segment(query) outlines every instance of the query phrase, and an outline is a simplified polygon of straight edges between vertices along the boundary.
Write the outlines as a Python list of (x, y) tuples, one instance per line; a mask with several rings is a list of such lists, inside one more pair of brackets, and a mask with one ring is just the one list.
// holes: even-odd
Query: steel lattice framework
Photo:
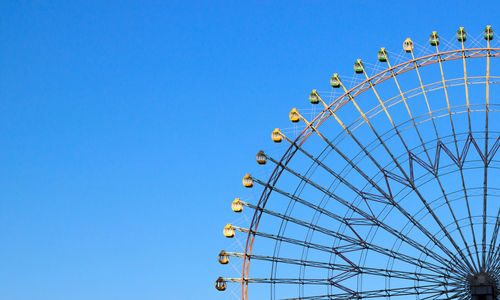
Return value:
[(228, 224), (224, 229), (224, 235), (229, 238), (240, 232), (247, 236), (244, 253), (223, 251), (219, 255), (219, 262), (226, 265), (232, 257), (242, 263), (241, 277), (219, 278), (216, 282), (216, 289), (226, 290), (226, 283), (241, 283), (241, 299), (250, 299), (249, 286), (265, 286), (271, 299), (351, 299), (404, 297), (422, 299), (493, 299), (499, 298), (500, 248), (498, 233), (500, 225), (500, 163), (497, 154), (500, 144), (500, 77), (492, 73), (500, 55), (500, 49), (493, 46), (493, 31), (489, 25), (483, 33), (484, 43), (467, 37), (462, 27), (457, 33), (460, 48), (439, 51), (440, 37), (433, 31), (423, 55), (416, 57), (413, 42), (408, 38), (404, 44), (405, 58), (391, 66), (388, 52), (383, 48), (379, 52), (377, 65), (370, 67), (357, 60), (354, 66), (359, 83), (347, 88), (336, 73), (331, 80), (332, 90), (323, 92), (313, 91), (309, 97), (312, 104), (322, 104), (322, 108), (308, 119), (295, 108), (290, 113), (290, 121), (306, 125), (295, 137), (277, 129), (271, 135), (275, 142), (286, 141), (289, 145), (278, 160), (261, 151), (257, 155), (257, 163), (272, 166), (267, 181), (247, 174), (242, 182), (247, 187), (263, 188), (257, 205), (237, 198), (233, 203), (233, 210), (238, 213), (247, 208), (254, 212), (248, 228)]

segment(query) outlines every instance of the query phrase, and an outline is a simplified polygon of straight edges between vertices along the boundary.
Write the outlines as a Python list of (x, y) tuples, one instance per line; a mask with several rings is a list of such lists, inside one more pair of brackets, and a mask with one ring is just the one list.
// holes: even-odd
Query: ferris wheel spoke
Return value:
[[(373, 186), (386, 197), (389, 202), (394, 206), (430, 239), (444, 252), (459, 265), (463, 264), (459, 261), (457, 261), (455, 256), (443, 245), (437, 240), (424, 228), (407, 213), (397, 202), (382, 189), (375, 183), (365, 174), (348, 158), (344, 154), (319, 132), (317, 128), (312, 127), (315, 132), (333, 149), (338, 153), (356, 170)], [(330, 114), (334, 116), (348, 134), (358, 145), (362, 150), (374, 163), (387, 178), (387, 171), (383, 169), (368, 151), (361, 144), (354, 135), (329, 108), (327, 108)], [(340, 81), (340, 84), (343, 88), (345, 92), (349, 97), (372, 130), (374, 131), (365, 115), (356, 103), (353, 97), (349, 93)], [(388, 151), (396, 164), (401, 168), (399, 164), (390, 151)], [(385, 145), (378, 134), (375, 132), (381, 144)], [(463, 258), (470, 268), (468, 261), (462, 253)], [(418, 191), (413, 184), (413, 190), (418, 193)], [(456, 247), (460, 253), (461, 252), (460, 248)], [(411, 183), (409, 179), (405, 181)], [(419, 198), (425, 202), (421, 196)], [(465, 270), (468, 267), (463, 266)], [(320, 97), (321, 102), (323, 102)]]
[[(327, 145), (344, 159), (356, 172), (362, 176), (364, 180), (368, 182), (372, 186), (382, 195), (388, 199), (392, 197), (381, 187), (374, 182), (373, 179), (364, 172), (344, 153), (337, 147), (331, 143), (331, 141), (322, 134), (319, 131), (316, 127), (310, 126), (311, 130), (319, 136), (323, 141), (327, 143)], [(366, 149), (352, 134), (345, 126), (336, 116), (332, 111), (328, 109), (331, 114), (337, 119), (348, 133), (354, 140), (367, 156), (371, 158), (374, 163), (381, 171), (382, 168)], [(303, 117), (302, 119), (309, 125), (309, 123)]]
[[(466, 187), (465, 186), (465, 180), (463, 174), (463, 164), (459, 164), (459, 168), (461, 173), (461, 179), (465, 197), (467, 210), (469, 218), (470, 225), (472, 230), (473, 239), (473, 243), (476, 251), (476, 257), (479, 264), (479, 260), (480, 262), (478, 248), (475, 236), (474, 226), (472, 220), (472, 216)], [(425, 89), (423, 85), (421, 76), (418, 65), (415, 60), (413, 49), (410, 51), (411, 55), (414, 62), (414, 66), (419, 80), (420, 85), (427, 107), (429, 115), (430, 115), (436, 137), (439, 142), (440, 139), (432, 113)], [(467, 77), (465, 59), (465, 52), (463, 49), (463, 40), (462, 43), (462, 54), (464, 70), (465, 84), (467, 104), (468, 115), (469, 125), (469, 131), (471, 135), (470, 116), (470, 109), (468, 92), (467, 81)], [(445, 87), (444, 78), (444, 74), (442, 77), (443, 83), (443, 87)], [(440, 58), (439, 59), (440, 66), (442, 62)]]
[[(441, 190), (445, 198), (446, 203), (454, 220), (458, 230), (467, 250), (472, 263), (474, 264), (474, 267), (470, 265), (468, 260), (456, 243), (452, 237), (446, 230), (442, 225), (441, 221), (437, 217), (427, 204), (424, 198), (419, 195), (420, 199), (429, 210), (429, 211), (442, 230), (458, 252), (459, 254), (470, 269), (476, 269), (475, 263), (471, 253), (469, 249), (468, 244), (461, 230), (452, 208), (447, 198), (440, 181), (435, 173), (435, 177), (438, 181)], [(448, 95), (448, 94), (445, 82), (443, 69), (442, 64), (441, 56), (439, 52), (438, 46), (436, 43), (437, 58), (439, 63), (441, 74), (443, 89), (445, 94), (446, 100), (450, 121), (453, 137), (457, 155), (459, 157), (458, 143), (457, 142)], [(424, 94), (427, 104), (429, 110), (430, 112), (430, 108), (425, 92)], [(419, 79), (423, 90), (420, 74), (418, 72)], [(436, 133), (437, 136), (437, 129), (435, 129)], [(404, 174), (403, 170), (400, 171)], [(463, 178), (462, 170), (461, 173)], [(418, 191), (415, 192), (419, 194)], [(407, 177), (406, 175), (403, 176)], [(413, 51), (412, 54), (413, 57)]]
[[(346, 265), (335, 263), (323, 262), (300, 259), (278, 257), (258, 255), (253, 254), (249, 256), (249, 259), (279, 263), (280, 264), (287, 264), (304, 266), (322, 269), (334, 270), (340, 272), (342, 277), (351, 277), (363, 274), (384, 277), (388, 277), (416, 281), (439, 283), (454, 278), (450, 275), (442, 274), (432, 269), (433, 273), (412, 272), (397, 270), (367, 267), (365, 266), (358, 266), (354, 268), (350, 265)], [(244, 253), (238, 253), (226, 252), (229, 256), (241, 258), (244, 257)], [(331, 278), (328, 280), (338, 282), (341, 281), (336, 279), (340, 276)]]
[[(439, 50), (438, 43), (435, 46), (440, 69), (441, 76), (443, 89), (445, 96), (450, 123), (452, 133), (457, 157), (461, 156), (460, 155), (455, 130), (454, 122), (453, 121), (449, 98), (445, 80), (441, 57)], [(448, 199), (445, 199), (447, 204), (449, 208), (462, 239), (476, 271), (478, 270), (467, 242), (457, 221), (454, 213), (449, 203)], [(464, 194), (467, 205), (469, 207), (467, 193), (466, 195), (465, 181), (461, 164), (458, 165), (462, 184), (464, 188)], [(476, 250), (476, 256), (478, 256), (477, 249), (477, 244), (475, 238), (475, 233), (473, 233), (473, 239)], [(481, 265), (479, 262), (479, 257), (478, 260), (478, 264)], [(465, 69), (465, 63), (464, 65), (464, 71)], [(464, 84), (467, 86), (467, 83)], [(470, 212), (470, 209), (467, 210)], [(484, 255), (483, 260), (484, 262)]]
[[(456, 259), (456, 258), (441, 242), (434, 239), (428, 235), (428, 237), (434, 241), (449, 257), (464, 268), (464, 270), (469, 269), (473, 269), (469, 261), (464, 254), (453, 238), (444, 227), (442, 223), (419, 191), (412, 180), (408, 176), (402, 167), (379, 134), (377, 132), (369, 120), (354, 99), (351, 95), (351, 101), (356, 108), (367, 125), (369, 127), (388, 154), (403, 176), (403, 181), (399, 180), (400, 176), (396, 175), (391, 176), (390, 172), (386, 170), (382, 170), (388, 184), (387, 177), (406, 185), (412, 189), (432, 216), (433, 218), (440, 228), (445, 234), (447, 238), (452, 244), (463, 260), (463, 262)], [(464, 267), (463, 263), (467, 264)], [(345, 86), (344, 89), (346, 91)]]
[(496, 219), (495, 224), (495, 226), (493, 230), (492, 240), (491, 240), (485, 266), (486, 271), (490, 270), (492, 269), (492, 265), (496, 265), (498, 260), (497, 257), (499, 253), (500, 247), (496, 247), (496, 243), (498, 235), (498, 231), (500, 230), (500, 208), (499, 208)]
[[(471, 226), (472, 238), (474, 247), (476, 255), (477, 263), (480, 264), (480, 261), (478, 248), (474, 226), (472, 219), (472, 215), (471, 213), (469, 197), (466, 186), (465, 181), (465, 177), (463, 171), (464, 162), (466, 153), (464, 149), (459, 157), (463, 157), (457, 165), (460, 173), (461, 182), (465, 200), (470, 228)], [(466, 141), (466, 145), (468, 145), (464, 147), (469, 147), (473, 140), (472, 133), (473, 132), (469, 131), (469, 135)], [(467, 249), (470, 255), (470, 250), (466, 244)], [(471, 257), (473, 263), (476, 268), (476, 265)]]
[(495, 226), (493, 230), (492, 237), (486, 260), (486, 266), (484, 270), (486, 272), (494, 272), (499, 271), (500, 265), (500, 245), (497, 246), (498, 232), (500, 229), (500, 207), (499, 209), (496, 218), (495, 222)]
[(423, 285), (421, 286), (407, 286), (403, 287), (374, 290), (355, 291), (324, 278), (261, 278), (220, 278), (225, 282), (251, 284), (293, 285), (308, 286), (332, 286), (338, 289), (342, 293), (331, 293), (324, 295), (319, 295), (302, 297), (286, 298), (282, 298), (283, 300), (302, 299), (334, 299), (338, 300), (353, 299), (375, 298), (382, 297), (396, 297), (418, 295), (430, 295), (435, 298), (428, 297), (428, 299), (436, 299), (435, 297), (460, 290), (462, 288), (459, 283), (448, 282), (444, 283)]
[(464, 42), (462, 39), (461, 43), (462, 51), (462, 56), (464, 75), (464, 82), (465, 92), (467, 111), (467, 116), (469, 132), (472, 132), (471, 116), (470, 105), (469, 96), (468, 81), (465, 52)]
[[(433, 271), (440, 270), (440, 273), (447, 277), (451, 276), (449, 272), (454, 272), (454, 270), (424, 261), (420, 259), (378, 246), (361, 239), (359, 236), (356, 238), (312, 224), (266, 209), (260, 209), (264, 213), (307, 228), (324, 234), (348, 243), (340, 246), (330, 246), (334, 254), (337, 255), (347, 262), (354, 270), (358, 270), (359, 266), (343, 255), (343, 254), (355, 251), (368, 250), (381, 254), (389, 258), (394, 259)], [(327, 211), (321, 211), (319, 212), (342, 222), (348, 224), (346, 220), (339, 217)], [(259, 208), (248, 203), (244, 203), (247, 206), (254, 209), (259, 209)], [(281, 236), (267, 236), (280, 241)], [(449, 266), (450, 261), (445, 261), (444, 266)], [(430, 252), (432, 257), (437, 254)], [(444, 260), (441, 256), (440, 259)], [(316, 245), (318, 248), (320, 245)]]
[[(333, 199), (359, 214), (367, 221), (375, 225), (380, 227), (400, 240), (412, 246), (431, 257), (445, 265), (451, 264), (450, 262), (434, 252), (430, 251), (426, 247), (384, 223), (360, 209), (351, 203), (332, 193), (323, 187), (317, 184), (305, 177), (290, 169), (289, 167), (282, 165), (278, 162), (270, 157), (269, 160), (276, 164), (281, 166), (281, 167), (305, 182), (309, 184)], [(254, 179), (258, 183), (262, 185), (266, 185), (264, 182)], [(434, 236), (430, 235), (433, 240), (437, 240)], [(278, 191), (280, 190), (274, 187), (269, 187)], [(457, 272), (460, 270), (452, 270), (452, 272)], [(409, 217), (416, 222), (410, 215)], [(262, 211), (262, 207), (258, 209)], [(321, 209), (320, 211), (325, 211)]]
[[(362, 191), (356, 187), (348, 181), (342, 176), (323, 163), (319, 158), (315, 157), (307, 151), (298, 145), (293, 141), (284, 136), (285, 139), (316, 164), (333, 176), (337, 180), (343, 184), (347, 187), (352, 191), (356, 193), (357, 195), (365, 200), (372, 200), (377, 201), (383, 203), (389, 204), (389, 202), (382, 200), (384, 196), (375, 195), (371, 195), (367, 193)], [(371, 210), (370, 213), (374, 216), (373, 212)], [(273, 161), (276, 163), (276, 160)]]
[(419, 81), (420, 87), (422, 91), (422, 94), (424, 97), (427, 108), (433, 127), (436, 137), (439, 141), (439, 136), (433, 115), (433, 113), (430, 107), (429, 101), (427, 95), (427, 93), (424, 87), (419, 69), (419, 65), (417, 63), (414, 56), (413, 49), (410, 52), (412, 57), (414, 68), (416, 71)]
[[(443, 186), (436, 172), (431, 172), (436, 180), (439, 186), (449, 210), (455, 222), (457, 228), (473, 265), (473, 267), (468, 263), (468, 259), (462, 252), (452, 239), (451, 241), (462, 257), (470, 268), (477, 269), (470, 251), (466, 240), (459, 225), (454, 212), (450, 204), (447, 196), (443, 188)], [(412, 154), (394, 122), (389, 112), (372, 82), (363, 68), (363, 72), (373, 92), (391, 124), (393, 129), (400, 140), (407, 153), (411, 156)], [(410, 184), (417, 194), (419, 194), (417, 191), (413, 183), (414, 179), (409, 177), (390, 152), (372, 126), (368, 122), (368, 118), (364, 117), (365, 121), (372, 130), (388, 152), (395, 163), (405, 178)], [(451, 117), (451, 112), (445, 85), (444, 84), (444, 77), (442, 72), (443, 85), (447, 100), (450, 119), (453, 128), (453, 123)], [(413, 120), (413, 125), (421, 139), (420, 135), (407, 105), (406, 105), (411, 119)], [(453, 134), (458, 158), (458, 148), (454, 128)], [(422, 140), (422, 146), (430, 162), (430, 158), (427, 152), (425, 145)], [(393, 77), (399, 89), (399, 86), (393, 72), (392, 73)], [(425, 203), (422, 197), (419, 195), (419, 198)], [(399, 90), (402, 98), (404, 99), (400, 89)], [(388, 59), (387, 61), (390, 68), (390, 65)], [(357, 105), (355, 106), (360, 110)], [(433, 217), (436, 218), (434, 215), (433, 213)], [(406, 101), (404, 101), (405, 105)]]
[[(455, 224), (457, 230), (464, 244), (471, 261), (474, 269), (478, 270), (474, 259), (468, 243), (459, 224), (457, 218), (450, 202), (447, 194), (444, 189), (443, 184), (440, 179), (437, 170), (438, 166), (437, 161), (433, 164), (437, 167), (430, 172), (434, 177), (437, 183), (442, 194), (446, 204)], [(465, 181), (463, 173), (463, 165), (460, 161), (460, 153), (455, 160), (459, 170), (462, 185), (464, 194), (467, 204), (470, 222), (472, 223), (472, 217), (471, 219), (470, 209), (468, 205), (468, 199), (467, 190), (465, 185)], [(438, 154), (442, 153), (438, 150), (442, 148), (445, 149), (444, 144), (439, 144), (439, 141), (436, 147)], [(479, 263), (479, 257), (477, 251), (477, 245), (474, 238), (475, 234), (473, 232), (473, 238), (476, 250), (476, 254), (478, 263)], [(425, 152), (425, 143), (422, 143)], [(409, 150), (410, 157), (412, 157), (412, 154)], [(472, 136), (470, 140), (472, 141)], [(453, 159), (452, 155), (450, 156)], [(448, 151), (444, 151), (445, 153)], [(469, 139), (466, 140), (469, 141)]]
[(483, 221), (482, 244), (482, 261), (481, 270), (483, 271), (486, 267), (486, 242), (487, 228), (486, 224), (487, 212), (487, 201), (488, 179), (488, 159), (489, 123), (489, 87), (490, 65), (490, 54), (489, 50), (490, 46), (490, 39), (487, 39), (487, 48), (488, 48), (486, 57), (487, 61), (486, 74), (486, 100), (485, 123), (485, 137), (484, 160), (484, 172), (483, 195)]
[[(448, 293), (456, 291), (460, 289), (459, 285), (447, 283), (448, 284), (439, 284), (420, 286), (411, 286), (387, 289), (371, 290), (366, 290), (358, 292), (354, 291), (350, 292), (336, 293), (321, 295), (303, 297), (289, 298), (285, 298), (281, 300), (297, 300), (316, 299), (321, 300), (325, 299), (332, 300), (359, 299), (386, 297), (395, 297), (410, 296), (431, 294), (435, 297), (448, 292)], [(444, 292), (442, 291), (449, 286), (453, 286), (455, 287)]]
[[(289, 139), (285, 136), (283, 136), (286, 140), (294, 146), (302, 153), (310, 159), (316, 164), (333, 176), (337, 180), (348, 188), (355, 193), (367, 203), (368, 210), (367, 213), (374, 217), (376, 217), (374, 213), (371, 209), (367, 201), (373, 201), (387, 205), (391, 204), (388, 200), (384, 200), (384, 196), (364, 192), (356, 187), (348, 181), (342, 176), (327, 166), (319, 159), (315, 157), (307, 151)], [(279, 192), (288, 197), (294, 197), (286, 193), (282, 191)], [(272, 160), (274, 163), (279, 165), (276, 160)], [(351, 208), (350, 204), (348, 208)], [(389, 195), (384, 195), (387, 197)]]
[(498, 270), (500, 263), (500, 245), (497, 246), (498, 231), (500, 230), (500, 208), (499, 208), (496, 219), (495, 226), (493, 232), (492, 240), (490, 243), (490, 247), (486, 263), (486, 271), (491, 270)]
[[(361, 245), (354, 245), (352, 246), (359, 248), (354, 250), (364, 249), (371, 250), (375, 252), (411, 265), (434, 272), (438, 273), (448, 278), (453, 276), (448, 274), (456, 273), (453, 268), (447, 268), (427, 262), (411, 256), (403, 254), (371, 244), (366, 243)], [(358, 270), (359, 266), (344, 256), (337, 248), (333, 247), (305, 241), (283, 236), (279, 236), (267, 233), (252, 231), (256, 236), (305, 247), (328, 253), (337, 255), (346, 261), (353, 270)], [(248, 229), (234, 226), (234, 229), (244, 233), (249, 233)], [(249, 259), (252, 255), (247, 255), (243, 258)], [(349, 249), (343, 248), (342, 251), (348, 250), (353, 251), (353, 249)], [(449, 265), (444, 265), (448, 267)]]
[(410, 108), (404, 95), (402, 91), (398, 80), (390, 63), (389, 57), (387, 55), (386, 60), (386, 62), (391, 72), (392, 77), (396, 85), (401, 98), (405, 105), (405, 107), (412, 122), (414, 128), (418, 136), (420, 142), (426, 155), (430, 165), (432, 163), (431, 159), (424, 142), (422, 136), (414, 119)]
[(238, 278), (223, 278), (226, 282), (241, 283), (241, 282), (259, 284), (284, 284), (299, 285), (297, 284), (304, 285), (333, 285), (328, 279), (320, 278), (306, 278), (302, 279), (292, 278), (244, 278), (246, 279)]
[[(427, 299), (431, 300), (440, 299), (439, 297), (447, 297), (445, 298), (440, 298), (443, 299), (447, 299), (445, 300), (452, 299), (466, 299), (462, 297), (464, 297), (465, 293), (463, 293), (461, 288), (456, 288), (449, 290), (445, 290), (435, 294), (428, 295), (423, 297), (418, 297), (423, 300)], [(448, 294), (453, 293), (455, 294), (450, 295)]]
[[(455, 215), (444, 190), (443, 185), (436, 172), (431, 172), (436, 180), (444, 197), (449, 210), (454, 220), (458, 230), (474, 268), (477, 270), (477, 267), (467, 242), (457, 221)], [(417, 126), (406, 101), (394, 72), (391, 70), (394, 80), (400, 94), (400, 95), (404, 102), (410, 118), (412, 122), (424, 151), (431, 165), (432, 165), (432, 162)], [(434, 127), (437, 138), (439, 138), (434, 120), (431, 113), (424, 87), (423, 86), (418, 68), (415, 62), (415, 68), (416, 68), (420, 83)], [(468, 200), (467, 190), (465, 187), (465, 182), (462, 168), (463, 168), (462, 164), (457, 164), (460, 170), (461, 179), (465, 198), (466, 200), (469, 216), (471, 215)], [(478, 263), (479, 261), (479, 257), (477, 253), (477, 245), (474, 237), (473, 237)], [(454, 135), (455, 144), (457, 152), (457, 157), (459, 157), (456, 136)], [(450, 115), (450, 120), (453, 128), (453, 123), (451, 117), (451, 111), (449, 108), (449, 101), (448, 104), (448, 108)], [(446, 89), (446, 86), (444, 82), (444, 76), (442, 73), (443, 88)], [(388, 57), (387, 62), (389, 69), (392, 69)], [(467, 96), (467, 104), (468, 110), (470, 110), (468, 104), (468, 94)], [(469, 221), (472, 223), (471, 216)], [(464, 71), (465, 69), (465, 60), (464, 62)], [(413, 58), (413, 51), (411, 51), (412, 56)], [(405, 144), (408, 153), (409, 152)]]
[[(329, 246), (332, 252), (350, 265), (356, 269), (357, 265), (344, 255), (347, 253), (368, 249), (367, 246), (363, 240), (358, 238), (354, 238), (350, 236), (344, 235), (335, 231), (316, 225), (272, 211), (266, 209), (262, 209), (262, 212), (268, 215), (276, 217), (287, 222), (290, 222), (308, 229), (319, 232), (325, 235), (338, 239), (348, 243), (339, 247)], [(279, 235), (275, 239), (279, 241), (283, 236)], [(249, 203), (249, 207), (256, 209), (259, 209), (254, 206), (252, 207)]]
[[(460, 171), (461, 179), (467, 211), (469, 219), (469, 224), (471, 228), (472, 238), (475, 251), (476, 255), (477, 262), (480, 264), (479, 252), (476, 237), (470, 206), (470, 203), (465, 183), (465, 179), (463, 173), (463, 162), (459, 166)], [(467, 71), (465, 55), (464, 41), (462, 38), (461, 42), (462, 52), (462, 56), (464, 79), (465, 95), (466, 99), (467, 113), (468, 126), (469, 130), (469, 134), (472, 135), (472, 131), (471, 116), (469, 95)]]
[(442, 63), (441, 56), (438, 45), (437, 43), (435, 46), (440, 69), (441, 76), (443, 89), (445, 96), (447, 108), (449, 115), (450, 124), (456, 150), (457, 156), (459, 155), (458, 145), (457, 142), (454, 124), (451, 111), (450, 102), (446, 85)]

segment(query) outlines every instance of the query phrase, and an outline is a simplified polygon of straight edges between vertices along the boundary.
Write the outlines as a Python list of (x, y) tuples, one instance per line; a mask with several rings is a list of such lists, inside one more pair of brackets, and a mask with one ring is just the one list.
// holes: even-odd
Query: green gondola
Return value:
[(493, 30), (489, 24), (485, 29), (483, 35), (484, 33), (484, 39), (487, 40), (492, 40), (494, 35), (493, 34)]
[(354, 64), (354, 70), (356, 74), (360, 74), (363, 73), (364, 69), (360, 59), (358, 59)]
[(438, 34), (437, 35), (436, 31), (433, 31), (429, 38), (429, 42), (431, 46), (438, 46), (440, 41)]
[(311, 104), (318, 104), (319, 102), (319, 96), (316, 91), (317, 90), (313, 90), (310, 94), (309, 96), (309, 100)]
[(385, 49), (386, 48), (381, 48), (378, 52), (378, 56), (377, 56), (379, 61), (382, 62), (386, 62), (388, 58), (388, 55)]
[(341, 85), (341, 83), (337, 73), (336, 73), (331, 77), (330, 81), (330, 85), (331, 83), (332, 88), (339, 88)]
[(467, 34), (463, 27), (460, 27), (458, 31), (457, 32), (456, 36), (458, 41), (461, 42), (465, 42), (467, 38)]

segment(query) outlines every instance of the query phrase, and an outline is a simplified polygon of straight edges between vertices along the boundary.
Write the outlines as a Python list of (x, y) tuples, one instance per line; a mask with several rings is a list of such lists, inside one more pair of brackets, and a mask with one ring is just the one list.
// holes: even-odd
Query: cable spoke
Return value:
[[(354, 291), (341, 293), (322, 295), (304, 297), (294, 298), (286, 298), (282, 300), (303, 299), (326, 299), (330, 300), (353, 299), (376, 298), (381, 297), (399, 297), (403, 296), (426, 295), (430, 294), (434, 296), (439, 296), (445, 293), (453, 292), (459, 290), (460, 288), (458, 284), (446, 283), (429, 285), (419, 286), (412, 286), (388, 289), (371, 290), (356, 292)], [(452, 288), (444, 291), (442, 290), (451, 286)]]

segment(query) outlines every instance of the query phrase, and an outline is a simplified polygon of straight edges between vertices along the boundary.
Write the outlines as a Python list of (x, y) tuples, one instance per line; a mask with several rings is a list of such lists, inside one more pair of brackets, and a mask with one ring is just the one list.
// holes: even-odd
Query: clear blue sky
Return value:
[(328, 80), (333, 72), (352, 75), (352, 62), (358, 57), (373, 61), (381, 45), (399, 52), (403, 39), (409, 36), (424, 43), (432, 29), (451, 39), (460, 25), (477, 36), (488, 23), (500, 32), (499, 7), (495, 1), (476, 3), (461, 1), (211, 1), (53, 1), (2, 1), (0, 9), (0, 294), (2, 299), (230, 299), (213, 289), (213, 282), (222, 270), (216, 261), (217, 252), (229, 244), (221, 235), (223, 225), (235, 218), (227, 204), (242, 191), (241, 178), (245, 172), (257, 168), (252, 158), (259, 149), (275, 149), (268, 136), (273, 128), (289, 126), (287, 115), (291, 107), (307, 107), (307, 94), (314, 87), (328, 87)]

